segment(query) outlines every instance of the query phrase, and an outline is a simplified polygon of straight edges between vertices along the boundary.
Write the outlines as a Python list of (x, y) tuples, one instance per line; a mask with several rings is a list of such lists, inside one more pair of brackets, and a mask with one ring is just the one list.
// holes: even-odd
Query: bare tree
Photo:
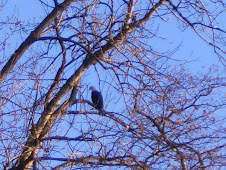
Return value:
[[(106, 167), (126, 169), (197, 169), (222, 168), (226, 166), (226, 138), (225, 134), (226, 124), (225, 110), (226, 105), (225, 92), (225, 75), (218, 71), (218, 67), (211, 67), (208, 72), (192, 74), (184, 61), (176, 61), (173, 57), (174, 53), (182, 46), (166, 52), (161, 50), (149, 41), (159, 39), (167, 41), (158, 34), (159, 21), (166, 23), (173, 17), (177, 22), (179, 30), (191, 29), (205, 42), (212, 48), (219, 61), (219, 67), (225, 67), (225, 31), (220, 21), (226, 8), (226, 3), (220, 0), (215, 1), (189, 0), (178, 1), (166, 0), (134, 1), (136, 0), (101, 1), (95, 0), (91, 1), (55, 0), (46, 2), (38, 0), (46, 13), (46, 17), (39, 24), (35, 23), (20, 21), (16, 15), (1, 18), (0, 26), (7, 32), (5, 38), (0, 41), (1, 47), (0, 99), (1, 112), (0, 119), (1, 123), (0, 130), (0, 156), (3, 169), (71, 169), (80, 168), (101, 169)], [(89, 100), (88, 88), (92, 80), (102, 92), (104, 98), (105, 110), (103, 116), (93, 109), (92, 104)], [(10, 37), (27, 36), (12, 54), (8, 56)], [(0, 7), (2, 12), (7, 3), (5, 0)]]

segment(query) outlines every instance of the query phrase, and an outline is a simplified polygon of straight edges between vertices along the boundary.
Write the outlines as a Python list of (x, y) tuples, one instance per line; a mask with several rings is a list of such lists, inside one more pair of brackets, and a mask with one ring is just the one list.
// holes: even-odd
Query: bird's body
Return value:
[(96, 88), (92, 86), (91, 85), (90, 90), (92, 90), (91, 97), (93, 103), (93, 107), (96, 108), (101, 114), (103, 111), (103, 98), (100, 92), (95, 89)]

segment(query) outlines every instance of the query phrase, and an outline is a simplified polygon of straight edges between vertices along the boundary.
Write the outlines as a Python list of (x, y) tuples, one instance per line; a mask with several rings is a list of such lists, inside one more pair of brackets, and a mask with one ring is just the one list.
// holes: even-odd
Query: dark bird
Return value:
[(91, 97), (93, 103), (93, 107), (96, 108), (101, 114), (103, 111), (103, 98), (100, 92), (96, 90), (94, 86), (92, 86), (88, 89), (91, 90), (92, 90)]

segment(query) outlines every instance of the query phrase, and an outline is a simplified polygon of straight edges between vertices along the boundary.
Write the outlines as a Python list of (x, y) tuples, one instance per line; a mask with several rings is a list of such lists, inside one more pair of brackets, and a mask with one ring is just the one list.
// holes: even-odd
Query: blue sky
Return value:
[[(160, 20), (159, 24), (160, 26), (158, 32), (159, 35), (168, 40), (168, 42), (159, 40), (157, 41), (151, 39), (150, 44), (153, 40), (154, 47), (155, 48), (163, 51), (176, 48), (177, 46), (181, 44), (180, 50), (175, 53), (174, 58), (178, 60), (188, 61), (192, 61), (190, 64), (191, 69), (193, 72), (200, 71), (202, 72), (207, 69), (213, 64), (219, 64), (219, 60), (214, 52), (212, 47), (202, 40), (198, 36), (192, 29), (188, 28), (182, 32), (178, 27), (178, 23), (174, 17), (173, 17), (166, 22)], [(35, 22), (38, 24), (46, 15), (46, 10), (45, 12), (40, 4), (37, 0), (21, 0), (19, 1), (15, 0), (11, 0), (7, 2), (7, 6), (3, 9), (2, 15), (3, 19), (5, 14), (14, 13), (19, 19), (22, 23), (25, 21)], [(10, 51), (11, 52), (17, 48), (21, 41), (21, 38), (25, 39), (28, 35), (23, 34), (23, 37), (19, 37), (18, 36), (18, 40), (15, 40), (16, 34), (12, 41), (13, 42), (11, 45), (12, 47)], [(226, 23), (222, 17), (222, 28), (226, 27)], [(26, 33), (30, 33), (29, 29)], [(7, 13), (4, 11), (8, 11)]]
[[(150, 44), (153, 44), (154, 48), (163, 52), (170, 49), (172, 50), (179, 45), (181, 45), (180, 49), (173, 55), (173, 59), (181, 61), (178, 63), (187, 63), (186, 67), (187, 67), (190, 73), (195, 74), (199, 72), (206, 72), (213, 65), (219, 65), (220, 72), (223, 74), (225, 68), (220, 64), (218, 59), (216, 55), (213, 51), (213, 48), (204, 42), (189, 28), (182, 32), (178, 28), (176, 19), (171, 18), (168, 22), (159, 21), (159, 26), (158, 34), (168, 41), (163, 41), (159, 39), (154, 39), (150, 40)], [(43, 20), (47, 13), (43, 9), (40, 4), (37, 0), (9, 0), (6, 6), (1, 14), (1, 18), (6, 18), (6, 14), (8, 15), (13, 14), (18, 17), (22, 27), (24, 22), (30, 21), (32, 23), (38, 23)], [(105, 99), (109, 102), (115, 98), (114, 94), (110, 93), (108, 88), (108, 84), (105, 84), (104, 81), (106, 77), (104, 70), (100, 69), (99, 68), (98, 72), (102, 80), (100, 86), (99, 85), (97, 73), (96, 73), (93, 65), (86, 73), (83, 79), (85, 85), (88, 85), (83, 87), (84, 89), (83, 97), (86, 99), (90, 99), (90, 91), (87, 90), (89, 85), (95, 85), (98, 90), (103, 90), (103, 95)], [(9, 39), (10, 46), (6, 54), (8, 58), (20, 44), (28, 35), (32, 28), (31, 26), (28, 30), (22, 33), (21, 36), (16, 34)], [(106, 104), (108, 110), (114, 111), (121, 110), (118, 106)], [(107, 119), (102, 119), (99, 115), (93, 119), (102, 122), (107, 123)], [(87, 117), (83, 116), (79, 121), (81, 122), (86, 121)], [(4, 36), (5, 29), (1, 30), (0, 37)], [(73, 110), (77, 106), (73, 106), (69, 109)], [(62, 127), (62, 134), (66, 133)], [(174, 61), (169, 61), (170, 66)], [(88, 79), (90, 75), (92, 75), (92, 79)], [(120, 100), (123, 101), (123, 96), (121, 96)], [(4, 11), (8, 11), (7, 13)]]

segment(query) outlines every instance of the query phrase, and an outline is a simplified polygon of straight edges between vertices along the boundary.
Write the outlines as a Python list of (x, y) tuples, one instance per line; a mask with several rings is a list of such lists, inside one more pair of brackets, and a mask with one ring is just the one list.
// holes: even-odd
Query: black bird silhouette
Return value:
[(100, 92), (96, 90), (97, 89), (93, 86), (92, 86), (88, 89), (91, 90), (92, 90), (91, 97), (93, 103), (93, 107), (97, 109), (100, 113), (103, 113), (103, 98)]

